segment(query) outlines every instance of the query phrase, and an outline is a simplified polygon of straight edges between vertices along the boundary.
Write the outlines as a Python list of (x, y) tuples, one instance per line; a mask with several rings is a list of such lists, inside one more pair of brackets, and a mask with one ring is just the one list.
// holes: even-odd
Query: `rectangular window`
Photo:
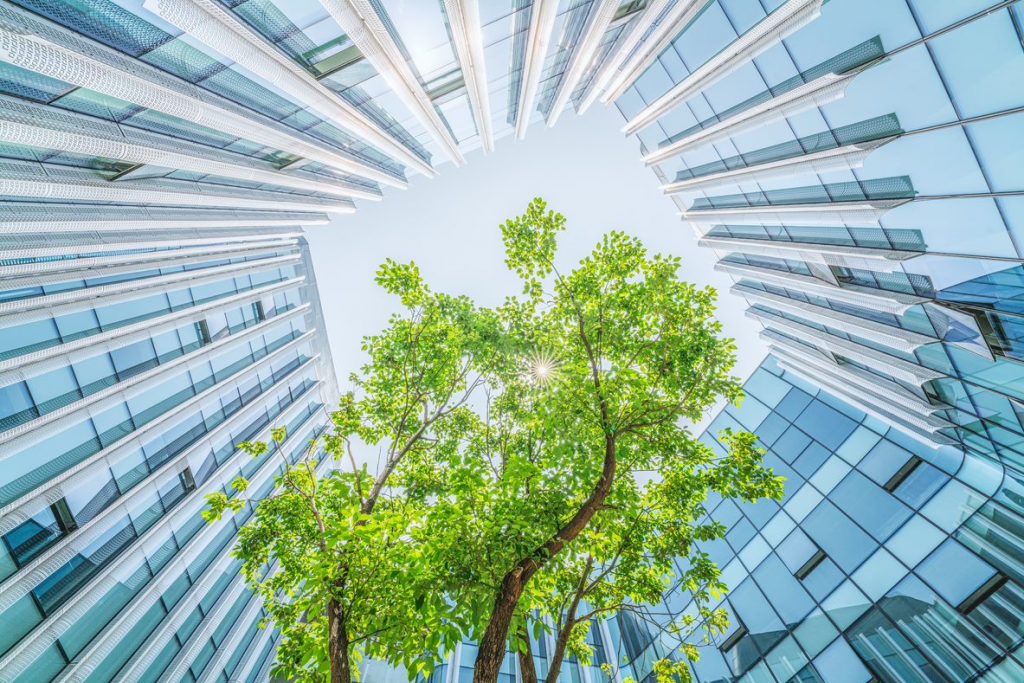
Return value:
[(196, 484), (190, 468), (186, 467), (179, 475), (183, 487), (186, 492), (193, 492), (196, 488)]
[(901, 468), (897, 470), (883, 486), (885, 490), (891, 493), (897, 490), (923, 462), (921, 458), (913, 454)]
[(793, 575), (798, 579), (803, 580), (811, 574), (824, 560), (827, 556), (825, 552), (819, 548)]
[(39, 412), (25, 382), (21, 381), (4, 387), (0, 387), (0, 430), (6, 430), (29, 421), (39, 416)]
[(56, 519), (58, 526), (65, 535), (78, 528), (78, 525), (72, 514), (65, 498), (62, 497), (51, 505), (51, 509)]
[(202, 345), (210, 344), (212, 340), (207, 320), (203, 319), (196, 322), (195, 324), (197, 335), (201, 341)]
[(1008, 578), (1000, 572), (996, 572), (993, 576), (959, 604), (956, 608), (961, 614), (968, 614), (999, 590), (1007, 582)]
[(748, 634), (748, 630), (742, 622), (737, 622), (737, 628), (721, 645), (719, 649), (724, 653), (731, 650)]

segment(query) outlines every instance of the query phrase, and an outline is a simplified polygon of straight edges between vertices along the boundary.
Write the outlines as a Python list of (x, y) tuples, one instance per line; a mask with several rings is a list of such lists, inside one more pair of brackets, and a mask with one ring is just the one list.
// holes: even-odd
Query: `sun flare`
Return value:
[(533, 382), (539, 385), (543, 385), (551, 381), (557, 373), (558, 367), (557, 361), (549, 355), (543, 352), (537, 352), (531, 358), (528, 365), (528, 373)]

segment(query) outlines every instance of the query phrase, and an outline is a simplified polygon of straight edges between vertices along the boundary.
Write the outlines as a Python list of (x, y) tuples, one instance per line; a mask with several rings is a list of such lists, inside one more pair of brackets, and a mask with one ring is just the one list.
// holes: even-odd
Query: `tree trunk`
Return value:
[(505, 654), (510, 625), (517, 605), (527, 582), (535, 570), (527, 572), (520, 565), (505, 576), (497, 596), (487, 628), (480, 642), (474, 668), (473, 683), (496, 683)]
[(565, 616), (565, 623), (557, 635), (552, 660), (547, 678), (545, 683), (556, 683), (563, 662), (568, 641), (574, 627), (577, 622), (577, 610), (584, 594), (593, 564), (593, 558), (589, 555), (585, 570), (581, 576), (579, 584)]
[(535, 664), (532, 654), (531, 643), (528, 630), (525, 624), (520, 629), (519, 636), (525, 643), (525, 651), (519, 651), (518, 656), (521, 678), (521, 683), (537, 683), (537, 674)]
[(349, 646), (349, 640), (345, 618), (340, 605), (336, 600), (331, 600), (328, 604), (329, 642), (329, 658), (331, 671), (330, 683), (351, 683), (352, 675), (350, 667)]
[(557, 683), (561, 666), (564, 660), (565, 653), (569, 636), (575, 623), (573, 619), (570, 618), (562, 630), (558, 633), (547, 677), (545, 683)]

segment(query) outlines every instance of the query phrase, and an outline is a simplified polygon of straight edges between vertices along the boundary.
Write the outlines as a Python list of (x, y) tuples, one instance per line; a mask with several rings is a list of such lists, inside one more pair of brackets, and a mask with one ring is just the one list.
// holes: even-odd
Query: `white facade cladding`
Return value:
[[(309, 442), (323, 430), (338, 393), (308, 252), (300, 229), (277, 226), (265, 228), (73, 232), (54, 240), (49, 233), (22, 232), (2, 237), (0, 324), (0, 469), (0, 613), (4, 622), (0, 675), (3, 680), (109, 680), (120, 672), (129, 679), (158, 678), (165, 667), (170, 680), (263, 671), (273, 635), (255, 628), (263, 615), (259, 602), (246, 590), (230, 552), (237, 529), (253, 511), (221, 525), (208, 525), (199, 517), (207, 493), (226, 490), (239, 473), (251, 478), (256, 500), (268, 494), (284, 462), (309, 457)], [(254, 460), (235, 446), (245, 440), (267, 440), (272, 427), (287, 425), (289, 438), (271, 455)]]
[[(932, 610), (892, 629), (844, 623), (828, 607), (848, 595), (815, 594), (819, 612), (793, 620), (740, 618), (748, 632), (694, 671), (699, 681), (828, 681), (840, 670), (862, 681), (1020, 680), (1018, 581), (1024, 581), (1019, 482), (1024, 475), (1024, 11), (1019, 0), (42, 0), (0, 0), (0, 626), (0, 681), (267, 680), (276, 642), (273, 630), (256, 631), (262, 608), (243, 587), (230, 553), (236, 523), (207, 528), (198, 518), (203, 496), (242, 471), (266, 494), (281, 459), (247, 460), (233, 446), (283, 423), (290, 427), (283, 454), (294, 461), (324, 424), (338, 393), (303, 231), (403, 189), (412, 175), (434, 176), (439, 165), (526, 135), (532, 122), (569, 124), (568, 110), (615, 104), (655, 181), (748, 303), (774, 356), (751, 383), (751, 394), (772, 408), (757, 432), (785, 463), (794, 440), (775, 441), (778, 420), (790, 421), (841, 459), (850, 455), (765, 386), (785, 384), (856, 416), (858, 424), (1000, 502), (991, 518), (972, 517), (954, 531), (975, 558), (1000, 566), (994, 591), (945, 610), (979, 604), (1001, 621), (979, 635), (966, 610), (959, 651)], [(592, 665), (567, 661), (565, 674), (582, 683), (633, 677), (643, 679), (660, 647), (656, 628), (622, 617), (594, 625)], [(731, 531), (735, 579), (763, 580), (763, 550), (781, 540)], [(890, 609), (871, 589), (884, 582), (881, 559), (873, 569), (841, 566), (876, 611)], [(429, 683), (458, 683), (470, 676), (475, 646), (466, 642)], [(836, 467), (797, 469), (822, 507), (841, 494), (824, 485)], [(845, 633), (823, 651), (798, 635), (811, 628)], [(922, 578), (900, 541), (875, 538)], [(534, 646), (542, 675), (551, 641)], [(502, 681), (513, 683), (517, 663), (509, 657)], [(1003, 476), (997, 497), (981, 479)], [(376, 664), (366, 671), (371, 683), (388, 675)], [(919, 650), (891, 647), (902, 636)]]
[(718, 254), (717, 267), (738, 281), (732, 290), (751, 304), (749, 315), (767, 328), (763, 335), (788, 370), (803, 375), (872, 414), (879, 414), (931, 445), (959, 444), (1024, 473), (1024, 434), (1018, 406), (1024, 396), (1018, 295), (1024, 242), (1021, 196), (1024, 181), (1005, 165), (1020, 146), (1024, 100), (1015, 95), (982, 95), (975, 84), (992, 83), (1007, 65), (1022, 63), (1020, 5), (1015, 2), (993, 2), (947, 10), (916, 1), (873, 2), (860, 14), (855, 2), (787, 0), (764, 9), (739, 7), (750, 3), (709, 2), (616, 103), (627, 120), (623, 130), (639, 136), (644, 158), (703, 245)]

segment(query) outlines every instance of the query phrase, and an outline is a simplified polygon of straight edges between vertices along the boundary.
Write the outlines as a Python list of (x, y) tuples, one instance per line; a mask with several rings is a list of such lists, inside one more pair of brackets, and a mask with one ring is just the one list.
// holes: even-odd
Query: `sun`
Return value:
[(542, 385), (547, 384), (556, 376), (559, 364), (552, 356), (542, 351), (538, 351), (533, 354), (528, 363), (528, 373), (530, 377), (535, 384)]

